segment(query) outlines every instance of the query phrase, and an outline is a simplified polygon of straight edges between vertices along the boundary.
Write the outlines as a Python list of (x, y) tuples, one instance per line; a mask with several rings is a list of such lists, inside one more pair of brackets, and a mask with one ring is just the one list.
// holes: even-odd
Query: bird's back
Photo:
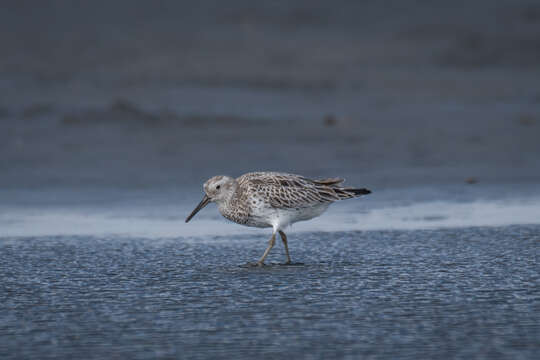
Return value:
[(273, 208), (298, 208), (309, 207), (323, 203), (330, 203), (339, 200), (346, 199), (370, 193), (368, 189), (362, 189), (342, 187), (339, 185), (345, 180), (338, 178), (333, 178), (317, 180), (313, 180), (299, 175), (275, 172), (254, 172), (245, 174), (236, 179), (240, 190), (247, 193), (251, 196), (256, 196)]

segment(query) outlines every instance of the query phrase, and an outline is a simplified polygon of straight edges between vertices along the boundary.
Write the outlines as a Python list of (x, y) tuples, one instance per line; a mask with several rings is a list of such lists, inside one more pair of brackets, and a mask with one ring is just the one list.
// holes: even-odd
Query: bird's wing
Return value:
[(256, 194), (260, 197), (273, 208), (301, 208), (310, 207), (318, 204), (332, 202), (340, 199), (339, 195), (331, 185), (327, 185), (326, 182), (333, 184), (341, 183), (341, 179), (329, 179), (318, 181), (311, 180), (301, 176), (297, 175), (281, 173), (248, 173), (236, 179), (243, 191)]
[(312, 182), (313, 182), (320, 185), (338, 185), (344, 182), (344, 179), (338, 178), (325, 178), (327, 179), (312, 180)]

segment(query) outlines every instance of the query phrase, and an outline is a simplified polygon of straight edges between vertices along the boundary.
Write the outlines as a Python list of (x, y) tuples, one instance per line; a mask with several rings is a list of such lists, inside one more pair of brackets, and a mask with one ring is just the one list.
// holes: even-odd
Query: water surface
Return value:
[(242, 359), (253, 358), (386, 358), (493, 358), (532, 359), (540, 350), (540, 302), (538, 256), (540, 226), (511, 226), (499, 228), (469, 228), (437, 230), (306, 233), (290, 236), (291, 257), (304, 266), (277, 266), (284, 258), (282, 245), (276, 246), (268, 259), (273, 265), (262, 268), (245, 268), (238, 266), (260, 256), (266, 244), (266, 236), (253, 235), (195, 238), (155, 238), (71, 236), (0, 238), (0, 270), (2, 274), (0, 316), (0, 351), (6, 359), (33, 358), (123, 358), (146, 359), (161, 356), (199, 359), (216, 357)]

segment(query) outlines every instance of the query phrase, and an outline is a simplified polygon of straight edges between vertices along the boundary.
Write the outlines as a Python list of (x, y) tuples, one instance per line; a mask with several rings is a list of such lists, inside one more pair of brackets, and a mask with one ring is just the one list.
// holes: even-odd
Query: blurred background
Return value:
[(489, 191), (488, 197), (540, 184), (540, 4), (536, 1), (282, 1), (258, 2), (238, 1), (87, 1), (3, 1), (0, 16), (0, 187), (4, 203), (20, 204), (38, 199), (41, 203), (99, 201), (118, 196), (137, 198), (125, 191), (151, 191), (177, 203), (200, 197), (202, 181), (218, 173), (236, 176), (254, 170), (279, 170), (315, 177), (345, 176), (348, 183), (373, 188), (375, 194), (386, 189), (457, 186), (443, 194), (451, 197), (469, 187), (503, 186)]
[[(39, 359), (258, 358), (333, 359), (344, 358), (397, 359), (445, 358), (536, 359), (540, 350), (540, 304), (538, 254), (540, 215), (540, 4), (539, 0), (285, 1), (0, 0), (0, 352), (4, 359)], [(202, 183), (215, 174), (235, 176), (258, 170), (280, 170), (316, 178), (345, 177), (348, 185), (370, 188), (372, 195), (336, 204), (317, 220), (295, 224), (288, 233), (292, 259), (306, 266), (278, 266), (284, 255), (281, 243), (273, 249), (264, 268), (238, 267), (261, 256), (270, 235), (269, 229), (253, 229), (226, 222), (211, 204), (186, 225), (184, 219), (202, 198)]]

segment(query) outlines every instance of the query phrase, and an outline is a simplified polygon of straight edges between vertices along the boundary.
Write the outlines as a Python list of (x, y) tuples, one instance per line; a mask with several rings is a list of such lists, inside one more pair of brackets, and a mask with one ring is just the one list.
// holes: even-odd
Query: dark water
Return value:
[[(126, 358), (143, 359), (159, 357), (196, 358), (388, 358), (536, 358), (540, 350), (540, 301), (538, 251), (540, 240), (540, 226), (513, 226), (502, 228), (477, 228), (442, 230), (291, 234), (290, 244), (293, 260), (304, 262), (303, 266), (272, 265), (262, 268), (243, 268), (238, 266), (261, 255), (266, 243), (266, 237), (186, 239), (153, 239), (80, 237), (0, 238), (0, 270), (2, 277), (0, 292), (0, 351), (3, 359), (38, 358)], [(282, 246), (277, 246), (271, 254), (270, 262), (277, 263), (284, 258)]]

